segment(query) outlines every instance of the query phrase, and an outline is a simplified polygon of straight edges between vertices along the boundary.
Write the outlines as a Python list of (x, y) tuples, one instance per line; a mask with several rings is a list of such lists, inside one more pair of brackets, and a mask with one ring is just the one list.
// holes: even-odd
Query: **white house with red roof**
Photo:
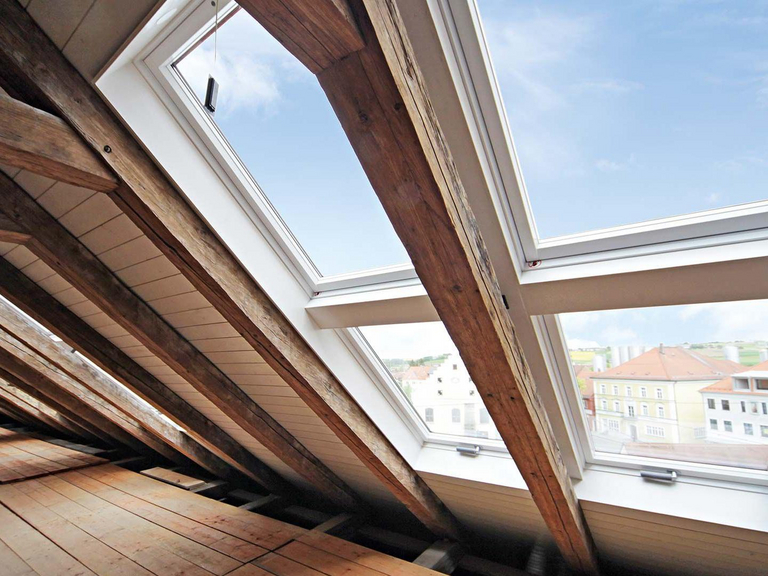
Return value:
[(593, 375), (597, 432), (595, 438), (597, 447), (606, 451), (621, 451), (626, 442), (675, 443), (690, 443), (705, 442), (707, 434), (702, 397), (699, 391), (744, 368), (741, 364), (726, 360), (715, 359), (681, 347), (667, 347), (660, 345), (624, 363), (597, 374)]
[(705, 408), (708, 441), (723, 443), (745, 443), (768, 444), (768, 362), (764, 362), (745, 370), (734, 374), (700, 390)]

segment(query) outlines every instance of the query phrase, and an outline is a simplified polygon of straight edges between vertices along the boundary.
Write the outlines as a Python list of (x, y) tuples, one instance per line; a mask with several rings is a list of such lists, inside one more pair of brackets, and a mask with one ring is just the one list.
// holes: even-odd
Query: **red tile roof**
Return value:
[(427, 366), (422, 365), (418, 366), (412, 366), (401, 375), (402, 380), (426, 380), (432, 371), (434, 370), (435, 366)]
[[(711, 385), (701, 389), (700, 392), (729, 392), (747, 394), (751, 394), (752, 392), (748, 390), (733, 390), (733, 382), (731, 377), (729, 376)], [(747, 372), (763, 370), (768, 370), (768, 361), (756, 365), (748, 367), (740, 372)]]
[(719, 378), (746, 369), (743, 365), (731, 361), (714, 359), (690, 350), (679, 347), (656, 347), (629, 361), (593, 376), (596, 379), (626, 379), (667, 381), (702, 380)]

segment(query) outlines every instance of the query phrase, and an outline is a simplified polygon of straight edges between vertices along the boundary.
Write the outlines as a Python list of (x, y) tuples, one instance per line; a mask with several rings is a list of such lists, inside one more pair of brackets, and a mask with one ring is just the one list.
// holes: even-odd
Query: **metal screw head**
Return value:
[(111, 153), (112, 151), (111, 147), (109, 145), (105, 145), (103, 149), (105, 153)]

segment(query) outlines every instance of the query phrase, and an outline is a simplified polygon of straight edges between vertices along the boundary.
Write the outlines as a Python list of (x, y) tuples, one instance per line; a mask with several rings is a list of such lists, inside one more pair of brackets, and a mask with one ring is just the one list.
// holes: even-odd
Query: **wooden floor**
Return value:
[(53, 444), (2, 428), (0, 428), (0, 484), (30, 478), (43, 476), (54, 473), (104, 463), (108, 460), (88, 454), (69, 449), (62, 446)]
[(192, 493), (110, 464), (63, 472), (0, 486), (0, 573), (7, 575), (180, 575), (232, 574), (238, 576), (288, 575), (293, 576), (381, 575), (424, 576), (438, 573), (322, 533), (310, 531)]

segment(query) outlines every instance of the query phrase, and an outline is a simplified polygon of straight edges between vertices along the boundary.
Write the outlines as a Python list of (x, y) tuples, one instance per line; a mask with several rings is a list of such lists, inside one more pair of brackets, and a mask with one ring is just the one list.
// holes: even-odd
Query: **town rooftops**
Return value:
[(743, 365), (727, 360), (720, 360), (708, 357), (688, 349), (662, 346), (654, 348), (635, 358), (603, 372), (595, 374), (593, 378), (599, 380), (607, 379), (634, 380), (679, 381), (692, 380), (710, 380), (724, 377), (745, 369)]
[(420, 365), (409, 367), (406, 371), (402, 373), (401, 380), (426, 380), (434, 369), (437, 367), (435, 366)]
[[(712, 393), (723, 392), (742, 394), (751, 394), (751, 390), (734, 390), (733, 385), (733, 378), (728, 376), (715, 383), (700, 390), (703, 393), (708, 392)], [(732, 374), (735, 376), (746, 378), (759, 378), (768, 379), (768, 361), (750, 367), (748, 370)]]

